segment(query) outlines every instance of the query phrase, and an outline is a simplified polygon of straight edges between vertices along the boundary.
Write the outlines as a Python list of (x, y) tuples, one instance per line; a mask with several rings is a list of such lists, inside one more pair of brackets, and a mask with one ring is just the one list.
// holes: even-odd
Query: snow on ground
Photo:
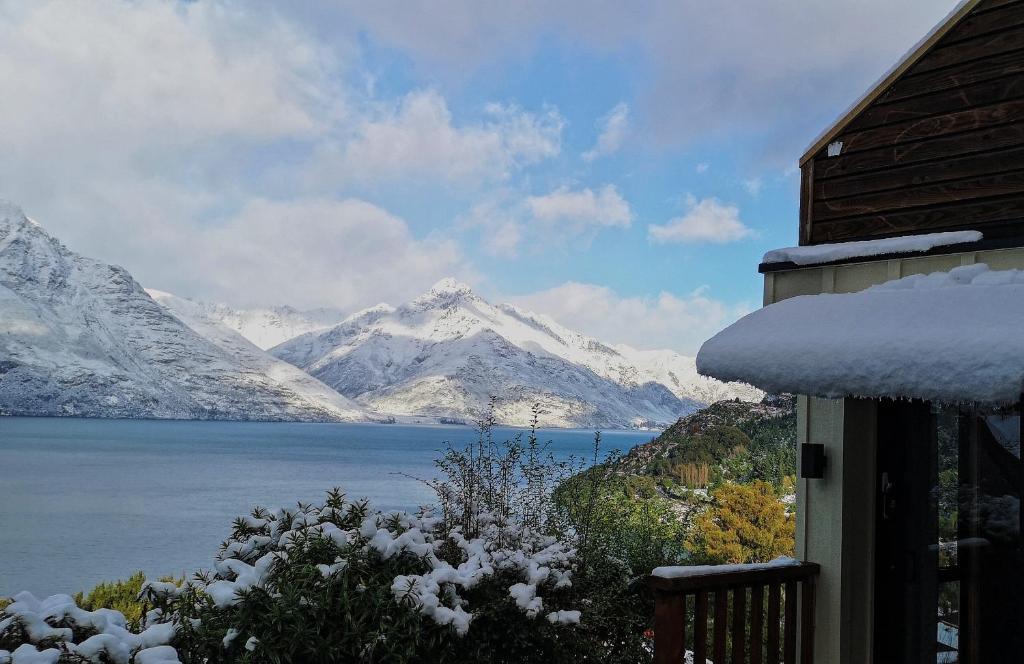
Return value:
[(886, 255), (925, 252), (937, 247), (976, 242), (983, 239), (982, 233), (977, 231), (955, 231), (881, 239), (794, 247), (778, 249), (767, 252), (762, 259), (763, 263), (769, 264), (790, 262), (799, 265), (811, 265), (855, 258), (863, 258)]
[(937, 273), (912, 276), (880, 284), (858, 293), (800, 296), (775, 303), (746, 316), (705, 343), (696, 358), (699, 372), (723, 380), (744, 380), (769, 392), (805, 394), (833, 398), (846, 396), (912, 398), (945, 402), (978, 401), (992, 403), (1016, 403), (1024, 387), (1024, 270), (993, 271), (982, 263)]

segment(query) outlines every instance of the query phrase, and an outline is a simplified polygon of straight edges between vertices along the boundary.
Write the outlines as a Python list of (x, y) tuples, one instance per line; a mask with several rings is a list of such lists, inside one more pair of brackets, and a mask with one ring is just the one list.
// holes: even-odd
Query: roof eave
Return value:
[(799, 164), (802, 167), (843, 131), (844, 128), (909, 69), (943, 37), (977, 6), (983, 0), (963, 0), (945, 19), (935, 27), (910, 51), (900, 60), (871, 88), (866, 92), (836, 121), (813, 141), (800, 159)]

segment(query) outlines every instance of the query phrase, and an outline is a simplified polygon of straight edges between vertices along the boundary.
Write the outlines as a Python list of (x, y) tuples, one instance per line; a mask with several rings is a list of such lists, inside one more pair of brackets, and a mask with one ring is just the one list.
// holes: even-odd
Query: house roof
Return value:
[(993, 271), (982, 263), (926, 275), (914, 275), (853, 293), (808, 295), (790, 298), (751, 313), (705, 342), (696, 359), (698, 373), (722, 380), (747, 382), (770, 393), (793, 393), (824, 397), (916, 398), (941, 402), (979, 402), (1003, 404), (1016, 402), (1024, 390), (1024, 280), (1024, 270)]
[(954, 10), (949, 13), (946, 18), (937, 25), (880, 78), (877, 83), (862, 95), (831, 125), (812, 142), (800, 159), (801, 167), (843, 131), (845, 127), (894, 83), (897, 79), (914, 65), (944, 36), (975, 8), (983, 0), (961, 0)]

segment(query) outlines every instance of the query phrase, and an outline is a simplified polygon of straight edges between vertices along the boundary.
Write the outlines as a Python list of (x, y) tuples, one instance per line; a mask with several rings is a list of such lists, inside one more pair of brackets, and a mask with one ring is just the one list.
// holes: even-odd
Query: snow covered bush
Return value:
[[(211, 568), (182, 583), (151, 581), (140, 584), (137, 626), (107, 607), (87, 612), (66, 595), (40, 600), (25, 594), (0, 614), (0, 664), (110, 663), (341, 662), (631, 662), (650, 660), (649, 643), (642, 637), (652, 608), (636, 591), (629, 565), (602, 552), (588, 525), (592, 510), (581, 504), (570, 510), (552, 500), (552, 490), (575, 470), (572, 462), (556, 462), (535, 434), (498, 443), (491, 437), (492, 421), (483, 420), (479, 442), (463, 450), (449, 446), (437, 463), (442, 479), (428, 481), (438, 494), (439, 511), (422, 508), (416, 513), (376, 511), (366, 500), (351, 500), (339, 489), (330, 490), (322, 504), (300, 504), (290, 509), (256, 509), (236, 521)], [(122, 584), (113, 584), (102, 595), (120, 599)]]
[(295, 509), (257, 510), (237, 520), (212, 569), (182, 584), (147, 581), (140, 592), (147, 609), (140, 634), (131, 632), (122, 613), (106, 609), (86, 612), (65, 595), (40, 601), (24, 593), (4, 612), (0, 631), (0, 662), (109, 662), (145, 664), (149, 662), (401, 662), (426, 661), (477, 662), (637, 661), (645, 652), (641, 638), (643, 609), (628, 588), (628, 573), (613, 561), (582, 570), (571, 539), (543, 534), (518, 522), (481, 514), (474, 525), (475, 537), (465, 536), (461, 524), (448, 528), (427, 510), (416, 514), (374, 511), (363, 499), (351, 502), (337, 489), (320, 505), (299, 504)]

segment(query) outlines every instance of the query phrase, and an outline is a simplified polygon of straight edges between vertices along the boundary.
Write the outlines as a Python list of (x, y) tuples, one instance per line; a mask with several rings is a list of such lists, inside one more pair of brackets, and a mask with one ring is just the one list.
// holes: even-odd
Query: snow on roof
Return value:
[(944, 402), (1012, 403), (1019, 399), (1024, 386), (1024, 270), (992, 271), (985, 264), (977, 264), (928, 275), (916, 275), (878, 285), (857, 293), (800, 296), (775, 303), (746, 316), (705, 343), (696, 357), (699, 373), (728, 381), (745, 381), (771, 393), (786, 392), (833, 398), (848, 396), (914, 398)]
[(854, 258), (871, 257), (892, 254), (926, 252), (936, 247), (975, 242), (984, 239), (981, 232), (972, 230), (934, 233), (873, 240), (848, 242), (784, 248), (769, 251), (763, 256), (762, 263), (769, 264), (790, 262), (799, 265), (810, 265)]

